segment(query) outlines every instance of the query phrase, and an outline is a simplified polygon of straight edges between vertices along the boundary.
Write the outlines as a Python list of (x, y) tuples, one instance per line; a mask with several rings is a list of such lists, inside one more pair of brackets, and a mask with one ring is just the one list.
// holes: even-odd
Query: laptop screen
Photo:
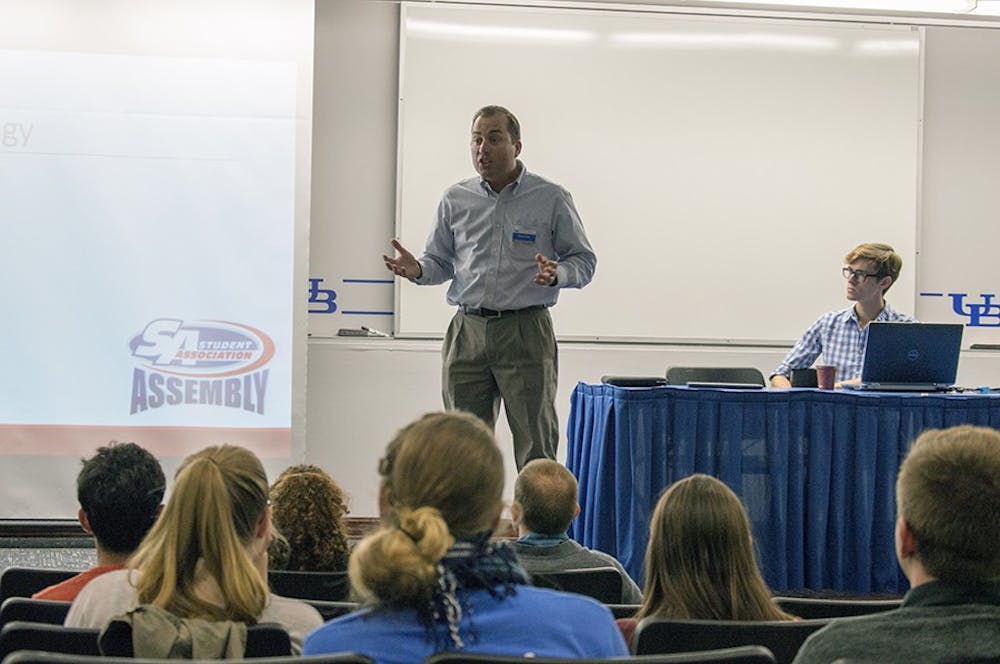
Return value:
[(895, 323), (875, 322), (868, 325), (868, 337), (861, 377), (862, 384), (896, 383), (901, 384), (909, 383), (942, 386), (951, 386), (955, 383), (963, 329), (962, 324), (918, 323)]

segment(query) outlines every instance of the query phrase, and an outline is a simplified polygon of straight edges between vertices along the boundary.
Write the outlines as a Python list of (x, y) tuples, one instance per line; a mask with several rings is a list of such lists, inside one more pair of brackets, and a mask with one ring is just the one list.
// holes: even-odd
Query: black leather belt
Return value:
[(500, 318), (508, 316), (515, 315), (547, 308), (544, 305), (536, 305), (520, 309), (508, 310), (497, 310), (486, 308), (477, 308), (461, 305), (460, 309), (464, 314), (486, 318)]

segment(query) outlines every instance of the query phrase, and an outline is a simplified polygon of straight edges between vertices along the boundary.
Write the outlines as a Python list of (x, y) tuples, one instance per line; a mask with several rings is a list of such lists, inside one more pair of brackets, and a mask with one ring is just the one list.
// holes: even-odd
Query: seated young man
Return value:
[(1000, 485), (1000, 433), (996, 429), (965, 425), (947, 429), (926, 431), (916, 440), (900, 470), (896, 486), (898, 517), (894, 534), (899, 565), (912, 586), (899, 609), (868, 616), (838, 620), (808, 638), (795, 660), (796, 664), (828, 663), (833, 661), (898, 662), (1000, 662)]
[(615, 558), (603, 552), (588, 549), (568, 537), (567, 531), (572, 521), (581, 511), (577, 501), (578, 485), (576, 478), (562, 465), (550, 459), (535, 459), (526, 464), (516, 480), (514, 501), (511, 506), (512, 523), (517, 528), (519, 538), (515, 544), (516, 553), (522, 565), (529, 574), (541, 574), (583, 568), (614, 567), (622, 577), (622, 595), (619, 601), (624, 604), (639, 604), (642, 599), (639, 587)]
[(854, 304), (846, 308), (824, 314), (809, 327), (769, 378), (772, 387), (791, 387), (790, 377), (792, 370), (809, 368), (821, 354), (825, 364), (836, 366), (837, 383), (856, 383), (860, 380), (863, 357), (867, 339), (867, 325), (872, 322), (914, 322), (914, 318), (890, 308), (884, 295), (898, 278), (902, 267), (902, 259), (890, 245), (878, 243), (865, 243), (854, 248), (844, 259), (846, 264), (842, 271), (847, 281), (846, 298)]
[(99, 448), (92, 458), (83, 460), (83, 466), (77, 478), (77, 495), (80, 506), (78, 518), (83, 529), (94, 536), (97, 555), (97, 566), (62, 582), (44, 589), (33, 595), (35, 599), (71, 601), (90, 580), (109, 571), (121, 569), (153, 524), (160, 510), (166, 482), (162, 468), (154, 456), (134, 443), (113, 443)]

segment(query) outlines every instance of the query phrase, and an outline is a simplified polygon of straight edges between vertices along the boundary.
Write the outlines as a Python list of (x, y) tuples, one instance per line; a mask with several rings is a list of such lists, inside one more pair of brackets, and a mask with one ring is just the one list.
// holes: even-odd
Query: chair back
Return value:
[(309, 571), (275, 570), (268, 570), (268, 580), (271, 591), (278, 595), (286, 597), (307, 600), (311, 599), (329, 601), (343, 601), (347, 599), (350, 593), (350, 582), (346, 571), (313, 572)]
[(809, 635), (829, 624), (829, 620), (773, 621), (728, 621), (678, 620), (647, 618), (638, 623), (633, 641), (636, 654), (673, 653), (752, 645), (762, 646), (770, 650), (778, 664), (791, 663), (802, 645)]
[(0, 574), (0, 603), (10, 597), (29, 597), (36, 592), (77, 575), (81, 570), (19, 567), (9, 567)]
[(902, 605), (902, 599), (886, 599), (882, 600), (809, 598), (786, 597), (778, 596), (772, 599), (777, 604), (785, 611), (803, 619), (825, 619), (865, 615), (897, 609)]
[(535, 586), (586, 595), (606, 604), (619, 603), (622, 597), (622, 578), (618, 570), (612, 567), (575, 569), (532, 574), (532, 581)]
[(62, 625), (68, 612), (71, 602), (33, 599), (25, 597), (12, 597), (4, 600), (0, 608), (0, 627), (15, 620), (58, 625)]
[(765, 648), (757, 646), (744, 647), (675, 654), (660, 654), (633, 656), (626, 658), (617, 657), (605, 658), (566, 658), (478, 654), (455, 652), (446, 652), (435, 654), (425, 658), (424, 664), (608, 664), (720, 664), (726, 663), (739, 664), (774, 664), (775, 660), (771, 653)]
[(12, 621), (0, 628), (0, 661), (11, 653), (21, 650), (42, 650), (73, 655), (100, 655), (98, 644), (99, 629), (93, 628), (76, 628), (23, 621)]
[[(291, 655), (291, 643), (289, 633), (278, 623), (260, 623), (247, 627), (246, 643), (244, 657), (248, 659), (253, 658), (285, 657)], [(125, 658), (132, 658), (134, 654), (131, 624), (124, 620), (112, 620), (100, 636), (100, 651), (109, 656)]]
[[(171, 659), (135, 658), (100, 656), (70, 655), (48, 652), (26, 650), (16, 652), (4, 660), (4, 664), (175, 664), (179, 660)], [(334, 653), (321, 655), (269, 657), (257, 659), (256, 664), (374, 664), (373, 660), (366, 656), (354, 653)], [(187, 660), (192, 664), (217, 664), (219, 660)]]
[(671, 385), (686, 385), (692, 382), (741, 384), (759, 386), (765, 386), (764, 376), (760, 370), (752, 367), (699, 367), (673, 366), (668, 369), (666, 373), (667, 382)]
[(789, 378), (792, 387), (814, 388), (818, 387), (818, 378), (816, 368), (804, 368), (802, 369), (795, 369), (791, 370)]
[(325, 622), (352, 612), (358, 610), (361, 606), (359, 602), (341, 601), (334, 601), (312, 600), (306, 599), (305, 602), (316, 609), (321, 615)]
[(606, 603), (606, 604), (611, 611), (615, 619), (633, 618), (638, 611), (641, 605), (637, 604), (628, 604)]

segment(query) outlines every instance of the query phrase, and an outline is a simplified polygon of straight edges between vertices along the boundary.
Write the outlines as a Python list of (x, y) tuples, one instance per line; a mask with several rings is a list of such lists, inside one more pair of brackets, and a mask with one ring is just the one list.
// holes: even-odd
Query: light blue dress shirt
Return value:
[[(868, 334), (868, 327), (860, 329), (853, 304), (845, 309), (826, 313), (811, 325), (772, 374), (789, 376), (791, 370), (810, 367), (821, 354), (824, 364), (837, 366), (836, 380), (840, 382), (860, 378)], [(912, 317), (895, 311), (887, 303), (873, 322), (916, 322)]]
[[(448, 304), (504, 310), (519, 309), (537, 305), (552, 306), (557, 302), (559, 288), (581, 288), (592, 280), (597, 261), (569, 192), (560, 186), (530, 172), (518, 161), (520, 176), (498, 194), (478, 176), (461, 181), (446, 191), (438, 207), (437, 218), (429, 236), (424, 253), (419, 259), (422, 271), (418, 284), (436, 284), (451, 280), (447, 295)], [(537, 268), (534, 255), (539, 254), (558, 261), (556, 288), (534, 284)]]

